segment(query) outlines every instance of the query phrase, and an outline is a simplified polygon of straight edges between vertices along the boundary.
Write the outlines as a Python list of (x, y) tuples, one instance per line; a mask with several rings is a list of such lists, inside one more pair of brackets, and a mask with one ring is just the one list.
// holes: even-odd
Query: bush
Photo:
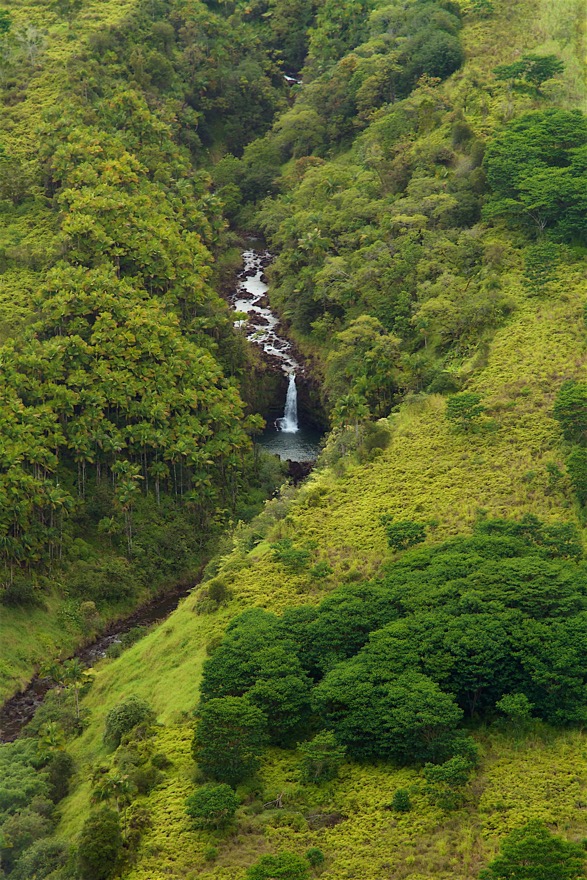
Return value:
[(402, 551), (423, 542), (426, 536), (426, 528), (423, 524), (406, 520), (407, 521), (394, 522), (391, 516), (386, 515), (381, 517), (381, 521), (385, 528), (389, 547), (396, 552)]
[(463, 392), (449, 397), (447, 402), (446, 417), (454, 426), (458, 431), (468, 432), (472, 430), (485, 410), (485, 408), (481, 403), (481, 396), (470, 392)]
[(90, 600), (96, 602), (119, 602), (133, 597), (136, 593), (138, 585), (136, 573), (129, 562), (124, 557), (108, 557), (100, 560), (94, 559), (89, 561), (79, 560), (69, 569), (68, 588), (71, 594), (85, 600)]
[(40, 880), (53, 876), (58, 871), (66, 866), (69, 860), (70, 852), (68, 845), (61, 841), (53, 839), (42, 839), (31, 845), (20, 857), (10, 875), (11, 880)]
[(204, 773), (219, 782), (235, 785), (254, 773), (260, 765), (260, 757), (267, 738), (266, 730), (267, 720), (263, 712), (245, 698), (237, 697), (227, 697), (210, 700), (201, 707), (192, 745), (194, 757)]
[(228, 784), (206, 784), (189, 796), (186, 802), (186, 812), (194, 822), (194, 828), (201, 829), (222, 828), (231, 822), (239, 804), (239, 798)]
[(118, 813), (110, 809), (105, 808), (90, 815), (84, 824), (78, 842), (78, 873), (80, 880), (108, 880), (114, 873), (117, 867), (122, 846), (122, 837)]
[(229, 601), (232, 595), (224, 579), (220, 577), (217, 577), (210, 582), (207, 588), (208, 598), (219, 605), (223, 604)]
[(285, 538), (271, 545), (274, 558), (278, 561), (290, 572), (295, 574), (299, 574), (307, 568), (310, 560), (310, 552), (302, 548), (296, 548), (290, 538)]
[(530, 720), (533, 706), (525, 694), (521, 693), (504, 695), (496, 704), (496, 708), (501, 712), (513, 723), (518, 725), (523, 724)]
[(107, 715), (104, 734), (104, 742), (111, 747), (117, 748), (121, 742), (122, 736), (128, 733), (137, 725), (141, 723), (154, 721), (155, 715), (149, 704), (137, 696), (133, 695), (112, 708)]
[(554, 416), (560, 424), (565, 439), (579, 445), (585, 445), (587, 441), (587, 382), (568, 381), (562, 385), (555, 401), (554, 408)]
[(306, 852), (305, 857), (309, 863), (312, 868), (317, 868), (324, 864), (325, 858), (323, 853), (320, 849), (316, 847), (312, 847)]
[(51, 756), (45, 768), (50, 788), (49, 792), (52, 802), (57, 803), (65, 797), (69, 791), (69, 783), (75, 767), (74, 761), (70, 754), (64, 751), (55, 751)]
[(408, 791), (405, 789), (397, 789), (394, 794), (391, 803), (391, 808), (393, 811), (402, 813), (409, 812), (412, 808), (412, 806)]
[(284, 852), (274, 856), (268, 855), (261, 858), (256, 864), (249, 868), (245, 876), (246, 880), (309, 880), (310, 876), (309, 865), (305, 859), (293, 853)]
[(39, 771), (39, 766), (42, 762), (35, 740), (23, 738), (12, 743), (0, 744), (0, 823), (5, 816), (26, 808), (36, 797), (46, 797), (49, 789), (45, 773)]
[(2, 866), (10, 871), (21, 854), (36, 841), (49, 835), (53, 827), (49, 818), (43, 816), (29, 808), (10, 816), (4, 821), (1, 831), (0, 854)]
[(151, 764), (159, 770), (163, 770), (167, 769), (172, 766), (172, 762), (166, 754), (162, 752), (159, 752), (154, 754), (151, 758)]
[(323, 731), (315, 736), (310, 742), (301, 744), (298, 748), (301, 759), (301, 775), (302, 781), (315, 783), (330, 780), (337, 777), (340, 769), (345, 760), (346, 750), (344, 746), (339, 745), (334, 734), (329, 731)]
[(581, 506), (587, 505), (587, 449), (582, 447), (577, 446), (571, 451), (566, 460), (567, 468), (574, 491)]
[(502, 842), (500, 854), (480, 875), (481, 880), (576, 880), (585, 876), (584, 868), (586, 855), (583, 847), (552, 834), (542, 822), (534, 820), (515, 830)]
[(31, 580), (23, 576), (16, 575), (12, 581), (5, 584), (0, 595), (0, 601), (7, 607), (32, 606), (39, 604), (39, 597)]

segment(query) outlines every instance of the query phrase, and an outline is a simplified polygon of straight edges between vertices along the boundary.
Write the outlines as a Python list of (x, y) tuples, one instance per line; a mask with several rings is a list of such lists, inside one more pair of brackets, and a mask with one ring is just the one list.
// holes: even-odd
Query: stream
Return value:
[[(235, 322), (237, 326), (246, 326), (247, 338), (262, 348), (268, 359), (284, 372), (288, 379), (283, 416), (266, 428), (259, 442), (268, 451), (292, 462), (311, 462), (318, 456), (321, 433), (301, 423), (298, 414), (296, 378), (303, 376), (303, 367), (295, 358), (290, 341), (279, 335), (279, 319), (272, 313), (267, 300), (268, 286), (263, 272), (271, 258), (269, 252), (250, 249), (243, 253), (244, 267), (238, 278), (238, 284), (231, 301), (235, 311), (247, 313), (247, 320)], [(78, 649), (73, 655), (89, 667), (106, 656), (107, 648), (120, 641), (122, 635), (137, 626), (148, 626), (166, 619), (199, 580), (155, 598), (122, 620), (111, 623), (103, 634), (87, 645)], [(31, 720), (45, 696), (55, 685), (51, 679), (36, 675), (25, 689), (6, 701), (0, 709), (0, 742), (10, 742), (16, 739)]]
[[(123, 634), (138, 626), (148, 626), (165, 620), (178, 605), (180, 600), (189, 594), (199, 580), (199, 576), (194, 583), (182, 586), (155, 598), (137, 609), (124, 619), (111, 623), (104, 632), (93, 641), (77, 650), (73, 656), (80, 659), (87, 667), (104, 658), (110, 646), (119, 642)], [(0, 743), (13, 741), (19, 736), (23, 729), (32, 719), (36, 710), (46, 695), (55, 685), (51, 679), (36, 675), (25, 689), (7, 700), (0, 709)]]

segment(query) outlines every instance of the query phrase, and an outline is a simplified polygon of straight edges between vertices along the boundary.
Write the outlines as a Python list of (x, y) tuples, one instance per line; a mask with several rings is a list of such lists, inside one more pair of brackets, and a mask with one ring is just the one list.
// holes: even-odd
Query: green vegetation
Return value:
[(284, 852), (276, 856), (263, 856), (257, 864), (253, 866), (247, 871), (246, 880), (309, 880), (310, 876), (308, 862), (295, 854)]
[[(97, 12), (79, 3), (40, 11), (48, 27), (38, 27), (38, 4), (30, 2), (2, 19), (3, 99), (11, 108), (0, 128), (0, 208), (3, 218), (0, 313), (2, 376), (2, 456), (0, 478), (0, 599), (16, 624), (19, 608), (50, 607), (52, 597), (61, 596), (58, 606), (69, 615), (68, 628), (47, 626), (25, 643), (27, 655), (7, 654), (5, 694), (44, 651), (43, 639), (55, 636), (54, 654), (87, 634), (81, 612), (84, 601), (98, 605), (93, 631), (153, 591), (194, 573), (230, 515), (251, 516), (275, 480), (251, 452), (249, 434), (260, 427), (259, 416), (246, 415), (239, 382), (250, 361), (241, 341), (232, 331), (229, 309), (212, 287), (212, 266), (224, 224), (219, 200), (210, 194), (203, 143), (222, 137), (235, 150), (268, 127), (286, 89), (278, 69), (245, 21), (208, 12), (203, 4), (101, 4)], [(220, 54), (201, 56), (212, 37)], [(221, 92), (203, 85), (220, 76)], [(220, 101), (225, 131), (216, 128)]]
[(254, 773), (260, 765), (261, 750), (266, 741), (265, 730), (267, 719), (260, 710), (241, 697), (225, 697), (211, 700), (202, 707), (194, 736), (192, 751), (203, 773), (220, 782), (235, 785)]
[[(586, 630), (584, 538), (585, 228), (584, 14), (580, 3), (425, 0), (130, 1), (20, 2), (0, 19), (4, 113), (0, 122), (0, 355), (3, 365), (0, 483), (3, 627), (7, 628), (6, 692), (38, 662), (59, 654), (155, 589), (181, 578), (188, 585), (230, 522), (204, 580), (170, 617), (85, 676), (77, 663), (48, 665), (56, 685), (21, 742), (1, 748), (2, 868), (9, 878), (122, 877), (126, 880), (390, 877), (412, 880), (583, 875)], [(249, 435), (258, 431), (252, 362), (216, 290), (229, 279), (238, 240), (223, 218), (242, 230), (262, 229), (273, 252), (272, 301), (319, 379), (334, 427), (318, 469), (299, 490), (284, 487), (262, 506), (282, 472), (251, 450)], [(301, 72), (303, 83), (288, 85), (282, 74)]]
[(123, 736), (131, 731), (137, 724), (148, 723), (154, 720), (154, 714), (148, 703), (136, 696), (131, 696), (110, 710), (106, 718), (104, 737), (104, 742), (108, 745), (115, 748), (119, 746)]
[(239, 803), (238, 798), (228, 784), (208, 784), (195, 791), (186, 801), (186, 812), (194, 822), (194, 828), (220, 828), (228, 824), (233, 818)]
[(110, 809), (105, 808), (87, 818), (80, 835), (78, 859), (78, 874), (81, 880), (108, 880), (115, 872), (122, 845), (122, 837), (118, 814)]
[(552, 834), (542, 823), (534, 821), (515, 831), (503, 842), (500, 855), (479, 875), (484, 880), (537, 880), (555, 876), (561, 880), (574, 880), (585, 875), (585, 848)]
[[(226, 637), (203, 667), (202, 691), (205, 713), (237, 699), (243, 727), (247, 705), (259, 703), (259, 693), (265, 697), (265, 725), (270, 741), (286, 747), (293, 727), (299, 734), (312, 723), (328, 731), (303, 748), (305, 778), (320, 779), (337, 774), (335, 743), (345, 746), (349, 756), (358, 760), (388, 759), (400, 764), (442, 763), (440, 770), (430, 770), (430, 781), (451, 786), (466, 781), (471, 767), (468, 744), (456, 730), (465, 714), (473, 719), (490, 718), (497, 705), (511, 715), (532, 712), (552, 724), (581, 723), (584, 713), (583, 693), (587, 682), (584, 636), (586, 599), (578, 533), (572, 528), (546, 526), (530, 516), (519, 523), (497, 520), (480, 520), (476, 535), (405, 555), (388, 569), (387, 577), (368, 585), (340, 587), (316, 608), (301, 606), (279, 618), (262, 611), (250, 611), (230, 624)], [(228, 769), (236, 740), (242, 744), (247, 733), (231, 736), (226, 745), (216, 723), (197, 727), (198, 748), (215, 752), (215, 759)], [(237, 782), (257, 767), (243, 764)], [(262, 648), (269, 641), (277, 647)]]

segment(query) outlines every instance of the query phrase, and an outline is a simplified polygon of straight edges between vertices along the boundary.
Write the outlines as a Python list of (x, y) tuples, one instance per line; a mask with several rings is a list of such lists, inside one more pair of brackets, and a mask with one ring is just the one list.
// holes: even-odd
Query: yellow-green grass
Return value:
[[(542, 819), (567, 837), (580, 840), (586, 832), (587, 740), (581, 732), (568, 732), (554, 736), (549, 730), (518, 738), (493, 732), (480, 735), (481, 765), (473, 781), (465, 788), (465, 806), (450, 814), (431, 803), (421, 772), (384, 765), (373, 766), (345, 765), (335, 783), (301, 786), (296, 754), (273, 749), (260, 775), (258, 791), (249, 793), (248, 800), (269, 801), (283, 794), (283, 810), (259, 810), (244, 803), (237, 815), (237, 825), (229, 834), (217, 836), (193, 830), (185, 813), (185, 799), (193, 790), (193, 763), (190, 756), (191, 730), (185, 726), (172, 725), (162, 730), (155, 745), (174, 762), (163, 784), (140, 804), (149, 808), (152, 824), (142, 840), (139, 863), (124, 874), (126, 880), (165, 880), (171, 878), (214, 880), (239, 880), (262, 854), (288, 850), (302, 854), (312, 847), (319, 847), (327, 857), (323, 880), (348, 880), (354, 878), (413, 880), (436, 878), (443, 880), (472, 880), (497, 851), (500, 837), (532, 818)], [(401, 815), (388, 808), (397, 788), (407, 788), (413, 809)], [(337, 815), (339, 822), (332, 827), (317, 828), (315, 818), (320, 815)], [(205, 853), (212, 844), (219, 852), (213, 863), (206, 861)]]

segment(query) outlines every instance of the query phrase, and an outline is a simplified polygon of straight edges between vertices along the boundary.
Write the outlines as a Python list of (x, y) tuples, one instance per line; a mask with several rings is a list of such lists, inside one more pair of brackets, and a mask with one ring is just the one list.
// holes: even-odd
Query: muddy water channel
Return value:
[[(167, 618), (177, 606), (182, 598), (189, 594), (199, 579), (195, 579), (193, 583), (178, 588), (152, 600), (122, 620), (110, 624), (104, 633), (90, 643), (76, 651), (74, 656), (80, 659), (87, 667), (91, 667), (97, 661), (104, 658), (109, 647), (120, 642), (122, 635), (139, 626), (148, 627)], [(31, 721), (37, 708), (41, 703), (46, 695), (55, 685), (51, 679), (35, 676), (26, 689), (9, 699), (0, 709), (0, 742), (10, 742), (18, 737), (27, 723)]]

